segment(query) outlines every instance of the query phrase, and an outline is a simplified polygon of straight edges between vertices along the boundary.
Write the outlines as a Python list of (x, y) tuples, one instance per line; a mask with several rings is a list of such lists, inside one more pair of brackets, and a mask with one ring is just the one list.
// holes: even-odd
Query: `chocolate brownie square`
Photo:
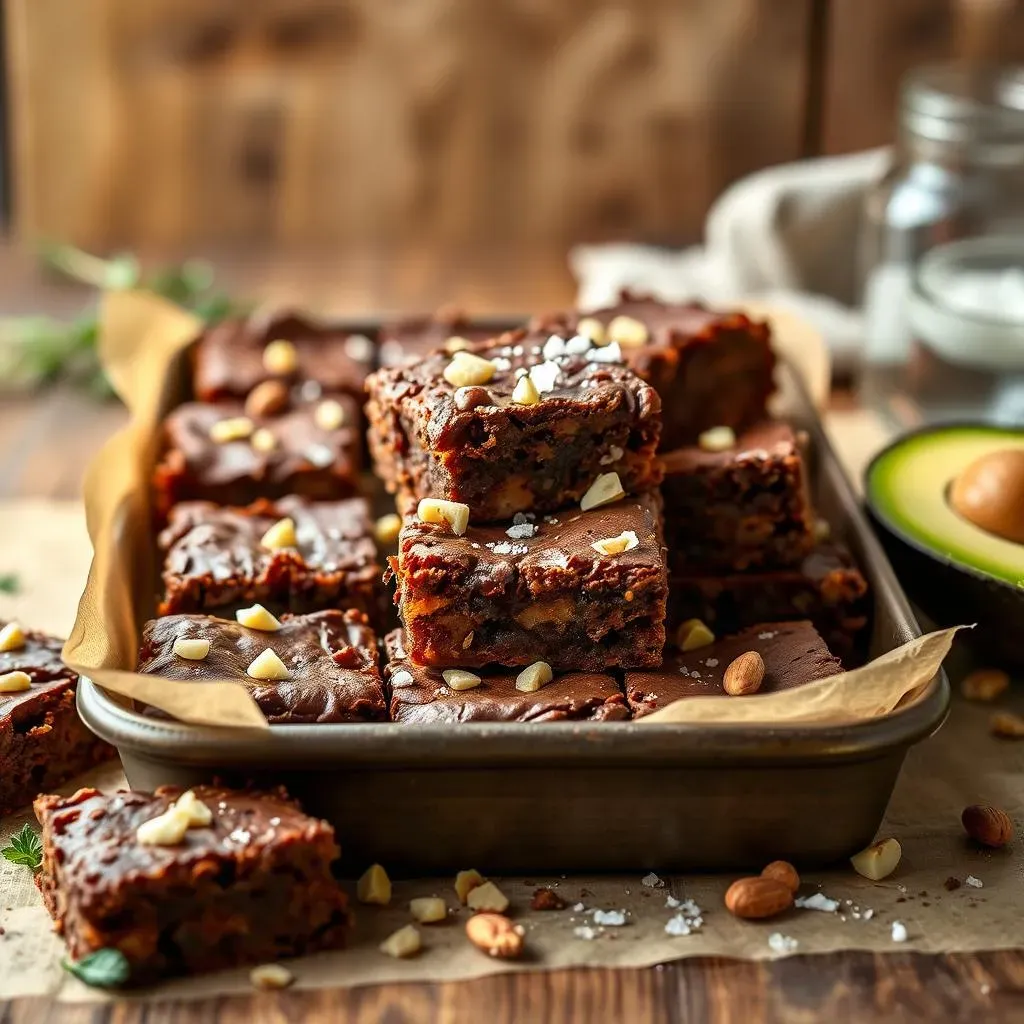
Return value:
[(844, 669), (809, 621), (761, 623), (689, 652), (674, 649), (668, 652), (661, 668), (651, 671), (630, 671), (625, 674), (625, 692), (634, 717), (642, 717), (683, 698), (724, 694), (723, 680), (726, 669), (739, 656), (749, 651), (760, 653), (765, 666), (765, 674), (758, 693), (769, 693), (794, 687), (838, 674)]
[[(376, 639), (365, 615), (357, 611), (327, 610), (301, 616), (284, 616), (275, 630), (248, 628), (234, 621), (203, 615), (170, 615), (145, 623), (137, 672), (188, 682), (235, 680), (246, 686), (270, 723), (332, 723), (385, 720), (387, 709), (379, 670)], [(182, 653), (178, 640), (200, 640), (207, 652)]]
[(535, 692), (524, 692), (516, 687), (517, 671), (500, 668), (480, 669), (480, 683), (467, 689), (455, 690), (446, 683), (441, 670), (417, 665), (409, 659), (402, 630), (395, 630), (385, 637), (387, 660), (385, 674), (390, 696), (390, 716), (393, 721), (416, 724), (479, 722), (541, 722), (590, 720), (603, 721), (624, 720), (630, 717), (624, 698), (614, 678), (604, 673), (569, 672), (557, 675)]
[[(34, 809), (41, 826), (44, 852), (38, 884), (46, 906), (74, 961), (106, 948), (121, 951), (129, 965), (128, 986), (160, 979), (265, 962), (343, 946), (351, 920), (345, 896), (331, 870), (340, 852), (330, 824), (309, 816), (282, 790), (264, 793), (198, 786), (182, 799), (182, 790), (165, 786), (151, 793), (122, 791), (106, 795), (94, 789), (82, 789), (70, 797), (40, 796)], [(172, 821), (188, 807), (188, 825), (155, 837), (150, 823), (166, 814)]]
[(662, 485), (665, 519), (665, 533), (673, 569), (687, 572), (699, 569), (733, 572), (759, 567), (786, 567), (798, 565), (814, 545), (814, 517), (809, 498), (804, 460), (792, 428), (778, 421), (762, 421), (723, 447), (705, 448), (699, 444), (664, 454), (665, 477)]
[(615, 666), (635, 667), (659, 665), (663, 646), (667, 579), (656, 495), (645, 495), (584, 512), (574, 507), (538, 519), (520, 515), (507, 525), (471, 525), (458, 537), (449, 526), (407, 517), (400, 534), (398, 555), (388, 559), (397, 581), (396, 598), (413, 662), (439, 667), (516, 666), (543, 660), (556, 669), (594, 672)]
[(75, 698), (78, 676), (61, 662), (62, 640), (37, 632), (24, 630), (16, 623), (0, 623), (6, 632), (0, 635), (9, 649), (0, 652), (0, 743), (0, 817), (30, 803), (40, 790), (55, 787), (113, 755), (114, 750), (91, 733), (77, 716)]
[(319, 500), (346, 498), (357, 494), (362, 444), (357, 402), (347, 396), (337, 395), (317, 403), (301, 404), (275, 416), (247, 416), (239, 403), (187, 403), (173, 410), (164, 422), (164, 454), (154, 473), (155, 508), (162, 521), (175, 503), (203, 499), (222, 505), (244, 506), (260, 498), (279, 499), (291, 494)]
[(411, 317), (383, 326), (378, 335), (378, 364), (384, 367), (404, 365), (415, 361), (438, 349), (443, 349), (451, 354), (460, 349), (467, 347), (467, 343), (479, 343), (494, 338), (501, 333), (492, 327), (475, 321), (459, 310), (443, 308), (430, 317)]
[(164, 595), (158, 614), (233, 610), (240, 605), (262, 604), (276, 613), (289, 612), (300, 614), (330, 608), (356, 608), (376, 620), (381, 611), (381, 576), (368, 503), (360, 497), (337, 502), (312, 502), (290, 495), (275, 502), (260, 500), (247, 507), (221, 507), (208, 502), (184, 502), (172, 507), (166, 528), (159, 534), (158, 545), (164, 560)]

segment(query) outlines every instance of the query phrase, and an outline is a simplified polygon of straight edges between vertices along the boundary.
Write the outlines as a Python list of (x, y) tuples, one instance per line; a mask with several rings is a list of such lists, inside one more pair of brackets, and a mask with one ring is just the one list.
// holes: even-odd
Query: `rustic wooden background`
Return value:
[(756, 168), (821, 152), (842, 152), (887, 141), (892, 136), (898, 77), (908, 65), (949, 56), (1024, 58), (1024, 4), (1013, 0), (5, 0), (12, 222), (19, 238), (52, 237), (99, 249), (397, 243), (550, 244), (621, 236), (676, 243), (697, 237), (708, 205), (726, 185)]

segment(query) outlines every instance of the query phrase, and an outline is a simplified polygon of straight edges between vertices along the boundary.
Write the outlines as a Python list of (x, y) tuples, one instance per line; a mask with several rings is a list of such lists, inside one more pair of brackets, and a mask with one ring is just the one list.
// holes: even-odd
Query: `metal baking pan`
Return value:
[[(284, 784), (310, 811), (334, 822), (349, 871), (377, 860), (399, 875), (447, 872), (475, 865), (490, 872), (741, 869), (782, 857), (804, 867), (821, 866), (867, 846), (880, 824), (908, 748), (933, 733), (947, 714), (950, 684), (940, 671), (915, 703), (886, 718), (849, 726), (644, 725), (636, 723), (465, 724), (451, 727), (374, 724), (277, 726), (260, 734), (185, 725), (143, 717), (85, 678), (78, 690), (79, 713), (91, 729), (118, 748), (130, 785), (144, 789), (171, 783), (189, 786), (216, 777), (235, 783)], [(779, 367), (792, 423), (808, 432), (812, 486), (819, 509), (853, 553), (873, 589), (873, 617), (869, 653), (873, 658), (921, 633), (881, 547), (875, 539), (795, 372)]]

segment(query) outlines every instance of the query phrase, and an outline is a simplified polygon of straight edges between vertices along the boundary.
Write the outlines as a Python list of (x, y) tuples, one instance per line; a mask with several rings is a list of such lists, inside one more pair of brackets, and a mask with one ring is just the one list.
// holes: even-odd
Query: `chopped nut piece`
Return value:
[(241, 416), (223, 419), (218, 421), (211, 426), (209, 434), (211, 440), (219, 444), (242, 440), (250, 437), (255, 427), (249, 417)]
[(496, 371), (495, 365), (488, 360), (469, 352), (461, 351), (456, 351), (451, 361), (443, 372), (443, 376), (446, 381), (456, 387), (472, 386), (485, 384), (492, 379)]
[(890, 837), (875, 843), (851, 858), (851, 863), (857, 873), (870, 880), (877, 881), (884, 879), (893, 873), (898, 865), (902, 854), (901, 846), (896, 839)]
[(749, 651), (740, 655), (727, 666), (723, 676), (723, 687), (726, 693), (734, 696), (749, 695), (758, 691), (765, 675), (765, 666), (761, 655), (756, 651)]
[(293, 519), (288, 516), (278, 521), (265, 532), (260, 541), (261, 546), (270, 550), (275, 550), (285, 548), (298, 548), (298, 542)]
[(459, 669), (447, 669), (442, 671), (442, 677), (451, 690), (462, 691), (471, 689), (480, 685), (482, 681), (480, 676), (468, 671)]
[(469, 869), (458, 872), (455, 879), (455, 889), (460, 903), (465, 905), (469, 894), (471, 890), (483, 884), (487, 880), (475, 869)]
[(190, 826), (189, 814), (172, 804), (166, 811), (156, 817), (145, 822), (136, 829), (136, 840), (143, 845), (173, 846), (182, 843)]
[(699, 619), (690, 619), (685, 621), (679, 626), (676, 636), (676, 643), (681, 651), (688, 652), (714, 643), (716, 638), (709, 628)]
[(290, 672), (273, 649), (267, 648), (251, 662), (246, 671), (249, 676), (257, 679), (282, 681), (290, 678)]
[(530, 665), (516, 676), (516, 689), (522, 692), (536, 692), (543, 686), (552, 681), (553, 673), (551, 666), (547, 662), (539, 661)]
[(701, 449), (710, 452), (719, 452), (728, 450), (736, 446), (736, 437), (732, 428), (727, 426), (712, 427), (698, 436), (698, 444)]
[(464, 638), (462, 642), (462, 647), (464, 650), (469, 649), (472, 645), (475, 635), (475, 631), (471, 630)]
[(377, 543), (383, 546), (391, 546), (397, 542), (402, 524), (402, 518), (394, 512), (380, 517), (375, 524), (374, 533)]
[(297, 369), (298, 363), (297, 350), (291, 341), (283, 339), (270, 341), (265, 347), (262, 356), (262, 360), (265, 370), (269, 373), (276, 375), (290, 375)]
[(968, 674), (963, 680), (961, 686), (961, 691), (965, 699), (986, 702), (995, 700), (999, 696), (1009, 687), (1010, 682), (1009, 675), (1004, 671), (997, 669), (978, 669)]
[(468, 349), (471, 345), (470, 341), (463, 337), (459, 336), (451, 336), (445, 342), (443, 347), (450, 355)]
[(249, 393), (245, 401), (244, 411), (249, 417), (259, 418), (275, 415), (283, 411), (289, 404), (288, 386), (277, 380), (266, 380), (256, 385)]
[(357, 882), (357, 897), (360, 902), (369, 904), (386, 905), (390, 902), (392, 891), (391, 882), (384, 868), (379, 864), (372, 864), (364, 873)]
[(173, 642), (172, 650), (175, 655), (187, 660), (201, 661), (206, 658), (209, 653), (211, 644), (209, 639), (180, 637)]
[(1024, 717), (1010, 712), (1001, 712), (992, 716), (990, 723), (991, 732), (1000, 738), (1015, 739), (1024, 738)]
[(447, 523), (456, 536), (462, 536), (466, 531), (469, 521), (469, 506), (465, 504), (436, 498), (424, 498), (419, 501), (417, 508), (417, 516), (420, 521), (430, 523)]
[(420, 935), (415, 926), (410, 924), (405, 926), (388, 936), (379, 946), (380, 951), (395, 958), (408, 958), (418, 953), (422, 947)]
[(443, 921), (447, 919), (447, 908), (443, 899), (436, 897), (413, 898), (410, 902), (410, 912), (417, 922), (425, 924)]
[(294, 982), (295, 978), (293, 974), (283, 966), (278, 964), (265, 964), (252, 969), (249, 976), (251, 985), (256, 989), (265, 990), (278, 990), (287, 988)]
[(337, 400), (327, 399), (318, 404), (314, 413), (314, 421), (319, 428), (325, 431), (331, 431), (340, 428), (345, 421), (345, 410)]
[(512, 392), (512, 402), (526, 406), (530, 406), (538, 404), (541, 400), (540, 394), (531, 377), (524, 376), (519, 378)]
[(565, 908), (566, 903), (553, 889), (546, 887), (540, 887), (535, 890), (532, 896), (530, 908), (537, 911), (560, 910)]
[(1004, 810), (988, 805), (970, 805), (963, 810), (961, 820), (964, 828), (971, 839), (980, 844), (992, 848), (1002, 848), (1013, 838), (1013, 824)]
[(625, 531), (618, 536), (611, 538), (607, 538), (594, 542), (591, 546), (600, 553), (607, 555), (619, 554), (637, 547), (640, 542), (635, 531)]
[(580, 506), (583, 512), (618, 500), (626, 495), (617, 472), (609, 472), (598, 476), (581, 499)]
[(260, 428), (253, 433), (250, 442), (252, 448), (262, 453), (268, 453), (274, 450), (277, 446), (277, 439), (273, 432), (265, 428)]
[(509, 900), (493, 882), (489, 881), (475, 887), (469, 892), (466, 902), (469, 907), (476, 911), (494, 912), (499, 914), (503, 913), (509, 907)]
[(495, 913), (480, 913), (469, 919), (466, 924), (467, 936), (473, 945), (491, 957), (506, 959), (516, 958), (522, 954), (524, 930), (521, 926), (515, 925), (507, 918)]
[(178, 812), (184, 814), (188, 821), (189, 827), (207, 827), (212, 821), (212, 812), (209, 807), (197, 798), (193, 790), (188, 790), (180, 795), (173, 805)]
[(239, 609), (236, 613), (236, 620), (245, 627), (267, 632), (275, 632), (281, 629), (281, 622), (263, 606), (258, 603), (250, 607)]
[(603, 324), (595, 318), (591, 317), (585, 317), (579, 321), (576, 327), (576, 333), (589, 339), (595, 347), (601, 347), (608, 343), (608, 338)]
[(31, 677), (25, 672), (16, 670), (2, 675), (0, 675), (0, 694), (20, 692), (29, 690), (31, 686)]
[(22, 629), (19, 623), (15, 621), (11, 621), (0, 630), (0, 652), (9, 652), (22, 649), (26, 643), (26, 638)]
[(622, 347), (640, 347), (648, 341), (649, 333), (645, 324), (634, 318), (626, 316), (617, 316), (607, 325), (606, 334), (609, 341), (616, 342)]

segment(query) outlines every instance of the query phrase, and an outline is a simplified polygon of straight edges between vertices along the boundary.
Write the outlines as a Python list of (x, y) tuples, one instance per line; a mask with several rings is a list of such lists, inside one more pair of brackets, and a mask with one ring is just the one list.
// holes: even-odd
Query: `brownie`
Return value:
[[(444, 378), (445, 370), (458, 357), (439, 352), (411, 365), (379, 370), (367, 380), (370, 445), (378, 473), (403, 510), (410, 511), (420, 497), (438, 497), (468, 504), (475, 522), (506, 520), (518, 512), (545, 513), (578, 501), (601, 474), (616, 471), (626, 493), (639, 493), (659, 483), (661, 468), (655, 457), (660, 427), (660, 402), (655, 391), (619, 361), (617, 346), (591, 347), (584, 341), (567, 352), (561, 337), (543, 346), (520, 331), (505, 335), (501, 341), (475, 347), (474, 354), (494, 365), (494, 376), (484, 385), (456, 387)], [(512, 394), (519, 377), (529, 372), (541, 399), (535, 404), (513, 403)]]
[[(346, 393), (361, 402), (365, 378), (372, 368), (373, 342), (365, 336), (327, 326), (289, 310), (259, 310), (248, 316), (227, 319), (207, 329), (199, 338), (193, 351), (194, 392), (199, 401), (214, 402), (229, 399), (243, 400), (259, 383), (272, 379), (299, 386), (307, 382), (315, 384), (305, 392), (317, 398), (320, 391)], [(279, 340), (290, 341), (295, 348), (296, 366), (291, 373), (272, 373), (264, 366), (263, 355), (267, 344)]]
[[(188, 612), (209, 612), (260, 603), (276, 613), (303, 613), (329, 608), (356, 608), (376, 620), (381, 610), (381, 578), (368, 503), (360, 497), (337, 502), (310, 502), (294, 495), (273, 502), (262, 500), (243, 508), (223, 507), (207, 502), (182, 502), (171, 509), (167, 526), (157, 541), (163, 558), (164, 597), (158, 610), (160, 615)], [(298, 546), (268, 549), (260, 542), (267, 531), (286, 517), (293, 522)]]
[[(656, 495), (646, 495), (585, 512), (572, 508), (541, 518), (516, 517), (511, 525), (470, 525), (464, 536), (455, 536), (449, 527), (407, 517), (400, 534), (398, 555), (388, 559), (397, 581), (396, 596), (412, 659), (419, 664), (444, 667), (513, 666), (544, 660), (557, 669), (593, 672), (615, 666), (632, 667), (659, 665), (663, 646), (667, 579)], [(614, 554), (600, 553), (592, 544), (628, 533), (634, 535), (634, 547)]]
[(78, 717), (74, 700), (78, 676), (61, 662), (63, 641), (38, 632), (25, 631), (25, 645), (19, 649), (0, 653), (0, 675), (23, 671), (30, 679), (30, 689), (0, 694), (0, 817), (30, 803), (40, 790), (59, 786), (69, 779), (113, 755), (113, 749), (88, 730)]
[[(246, 417), (240, 403), (186, 403), (172, 411), (164, 422), (164, 454), (153, 475), (157, 518), (164, 519), (173, 505), (182, 501), (203, 500), (222, 505), (246, 505), (260, 498), (279, 499), (291, 493), (320, 501), (344, 498), (357, 494), (362, 444), (357, 402), (347, 396), (332, 396), (344, 409), (344, 421), (335, 429), (325, 429), (317, 423), (316, 403), (301, 404), (275, 416)], [(253, 433), (235, 440), (217, 441), (210, 436), (215, 424), (238, 418), (251, 422)], [(267, 434), (272, 434), (276, 445), (269, 452), (256, 446)]]
[(350, 921), (347, 900), (330, 868), (340, 853), (330, 824), (307, 815), (283, 790), (261, 793), (198, 785), (192, 792), (213, 816), (208, 826), (190, 827), (177, 845), (145, 845), (136, 836), (140, 826), (164, 813), (181, 794), (180, 788), (163, 787), (151, 793), (122, 791), (109, 794), (83, 788), (70, 797), (40, 796), (34, 810), (42, 827), (43, 865), (37, 880), (46, 907), (75, 961), (101, 949), (118, 949), (129, 962), (131, 984), (276, 960), (343, 946)]
[(443, 309), (428, 317), (410, 317), (382, 327), (378, 337), (378, 362), (383, 367), (404, 365), (421, 358), (437, 349), (454, 349), (462, 346), (464, 342), (478, 343), (494, 338), (498, 332), (491, 326), (476, 322), (457, 309)]
[[(269, 722), (286, 724), (355, 722), (387, 719), (387, 710), (378, 664), (376, 640), (365, 615), (357, 611), (327, 610), (301, 616), (283, 616), (280, 629), (272, 632), (247, 628), (236, 622), (203, 615), (170, 615), (145, 623), (137, 672), (183, 681), (201, 683), (220, 679), (241, 682), (248, 688)], [(286, 666), (291, 677), (281, 681), (257, 679), (247, 674), (247, 667), (268, 648), (274, 652)], [(209, 654), (202, 660), (189, 660), (174, 654), (173, 645), (178, 638), (210, 640)]]
[(573, 330), (583, 317), (592, 318), (607, 326), (615, 317), (627, 317), (642, 323), (647, 329), (647, 341), (622, 347), (628, 364), (661, 395), (663, 407), (662, 448), (669, 449), (694, 442), (700, 433), (715, 426), (728, 426), (739, 432), (765, 417), (767, 400), (774, 389), (773, 376), (775, 361), (768, 324), (747, 318), (742, 312), (717, 312), (697, 303), (673, 304), (625, 291), (616, 305), (588, 313), (557, 314), (536, 320), (533, 326), (540, 330)]
[(858, 664), (864, 659), (870, 608), (867, 582), (845, 549), (835, 544), (820, 544), (794, 569), (740, 573), (727, 575), (672, 574), (669, 585), (669, 627), (691, 618), (700, 618), (715, 632), (732, 632), (765, 620), (809, 619), (823, 636), (831, 649), (848, 665)]
[(665, 518), (665, 534), (674, 571), (709, 570), (734, 572), (756, 567), (786, 567), (798, 565), (814, 545), (814, 518), (809, 498), (804, 461), (794, 433), (788, 425), (766, 419), (739, 436), (732, 447), (719, 451), (708, 451), (695, 445), (663, 455), (665, 475), (662, 487)]
[(723, 681), (725, 671), (732, 661), (748, 651), (757, 651), (764, 661), (765, 674), (758, 693), (769, 693), (788, 689), (843, 672), (842, 664), (829, 650), (822, 638), (808, 621), (761, 623), (689, 652), (668, 651), (662, 667), (653, 671), (630, 671), (625, 674), (625, 690), (629, 705), (635, 717), (642, 717), (686, 697), (724, 694)]
[(575, 720), (611, 721), (628, 719), (630, 715), (616, 680), (608, 674), (571, 672), (559, 675), (535, 692), (523, 692), (516, 688), (517, 670), (498, 668), (480, 669), (481, 684), (468, 690), (454, 691), (444, 681), (441, 670), (417, 665), (409, 659), (402, 630), (395, 630), (385, 637), (387, 662), (385, 674), (390, 696), (390, 716), (393, 721), (417, 724), (476, 722), (545, 722)]

